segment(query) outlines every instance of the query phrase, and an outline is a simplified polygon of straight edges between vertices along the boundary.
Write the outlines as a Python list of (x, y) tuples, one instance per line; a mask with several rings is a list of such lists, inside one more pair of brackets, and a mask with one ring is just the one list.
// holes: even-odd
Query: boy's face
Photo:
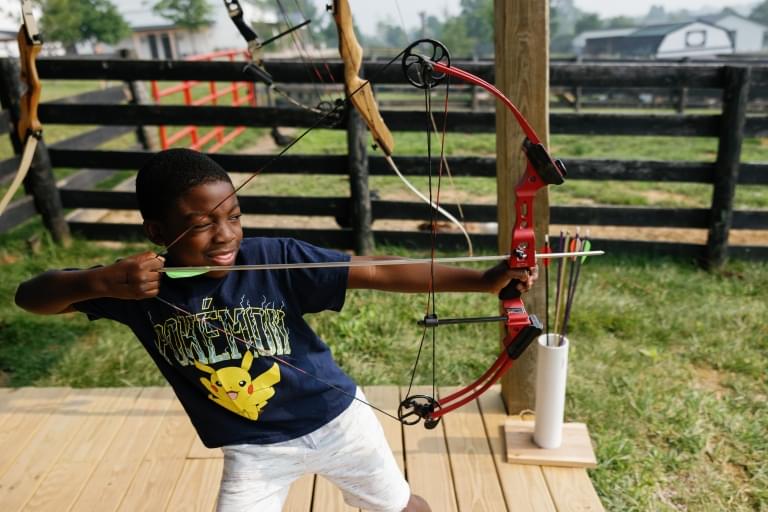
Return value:
[[(162, 221), (150, 221), (145, 224), (151, 239), (156, 243), (163, 245), (171, 244), (180, 234), (186, 231), (185, 235), (168, 249), (168, 257), (175, 266), (212, 266), (233, 265), (243, 236), (240, 220), (241, 214), (237, 198), (230, 183), (222, 180), (203, 184), (190, 188), (175, 203), (169, 207), (166, 219)], [(211, 277), (223, 277), (228, 271), (211, 271), (205, 275)]]

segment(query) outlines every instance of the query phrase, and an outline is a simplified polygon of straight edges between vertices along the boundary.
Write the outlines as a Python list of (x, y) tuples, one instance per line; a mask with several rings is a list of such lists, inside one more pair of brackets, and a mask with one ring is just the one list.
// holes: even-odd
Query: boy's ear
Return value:
[(150, 241), (157, 245), (162, 246), (166, 245), (163, 227), (158, 221), (148, 220), (143, 221), (143, 227), (145, 234)]

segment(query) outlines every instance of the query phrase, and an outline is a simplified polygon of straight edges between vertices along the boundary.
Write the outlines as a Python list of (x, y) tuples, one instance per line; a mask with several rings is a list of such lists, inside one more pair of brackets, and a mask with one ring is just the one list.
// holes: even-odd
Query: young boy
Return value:
[[(347, 288), (364, 288), (403, 292), (426, 292), (430, 285), (430, 265), (374, 266), (268, 271), (212, 271), (193, 277), (175, 280), (157, 271), (165, 266), (220, 266), (239, 264), (327, 262), (374, 260), (316, 247), (293, 239), (260, 238), (243, 239), (239, 205), (227, 173), (209, 157), (187, 149), (173, 149), (158, 153), (137, 173), (136, 192), (148, 239), (168, 249), (164, 257), (149, 251), (122, 259), (110, 265), (82, 270), (48, 271), (18, 286), (16, 304), (31, 312), (50, 315), (80, 310), (92, 319), (107, 318), (129, 325), (175, 391), (205, 446), (223, 448), (225, 465), (217, 505), (219, 511), (280, 511), (291, 483), (305, 473), (322, 474), (341, 488), (347, 504), (375, 511), (429, 511), (426, 501), (412, 494), (393, 457), (377, 419), (354, 382), (336, 365), (327, 346), (304, 321), (303, 314), (342, 308)], [(512, 278), (521, 279), (520, 290), (527, 290), (535, 279), (535, 273), (512, 271), (503, 263), (485, 272), (437, 265), (434, 274), (435, 290), (498, 293)]]

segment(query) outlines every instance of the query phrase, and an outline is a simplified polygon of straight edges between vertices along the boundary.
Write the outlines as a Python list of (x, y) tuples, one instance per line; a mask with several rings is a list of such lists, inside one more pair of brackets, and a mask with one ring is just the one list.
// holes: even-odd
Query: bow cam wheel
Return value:
[(435, 410), (440, 408), (439, 402), (435, 399), (431, 397), (423, 395), (413, 395), (404, 399), (401, 403), (398, 409), (398, 418), (404, 425), (414, 425), (419, 423), (423, 419), (425, 422), (425, 427), (429, 429), (436, 427), (439, 422), (439, 418), (437, 419), (432, 418), (432, 414)]
[(408, 46), (404, 52), (402, 60), (402, 68), (407, 80), (416, 87), (422, 89), (432, 88), (445, 79), (445, 73), (436, 73), (431, 64), (436, 62), (450, 67), (450, 56), (446, 47), (438, 41), (431, 39), (421, 39)]

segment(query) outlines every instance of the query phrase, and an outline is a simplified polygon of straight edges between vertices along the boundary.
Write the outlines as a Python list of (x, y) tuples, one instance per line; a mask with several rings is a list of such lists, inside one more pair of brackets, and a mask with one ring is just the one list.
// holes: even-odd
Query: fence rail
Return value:
[[(768, 258), (768, 248), (760, 245), (728, 245), (729, 229), (768, 230), (768, 210), (733, 210), (733, 196), (736, 185), (768, 185), (768, 162), (740, 162), (740, 148), (743, 137), (768, 137), (768, 114), (746, 114), (746, 103), (751, 91), (768, 87), (768, 66), (747, 65), (725, 66), (718, 64), (552, 63), (550, 70), (551, 87), (595, 87), (617, 89), (661, 88), (720, 89), (723, 113), (701, 114), (636, 114), (555, 112), (550, 115), (550, 131), (555, 134), (708, 137), (720, 139), (717, 159), (704, 162), (677, 162), (652, 160), (568, 159), (569, 179), (703, 183), (713, 185), (713, 200), (711, 208), (672, 208), (593, 206), (552, 206), (552, 223), (610, 226), (692, 228), (709, 230), (709, 241), (707, 245), (627, 240), (601, 240), (594, 242), (610, 250), (676, 255), (716, 262), (726, 255), (749, 258)], [(151, 152), (93, 149), (112, 137), (148, 125), (177, 125), (273, 127), (277, 118), (279, 126), (308, 127), (318, 123), (316, 114), (295, 108), (258, 107), (145, 105), (132, 98), (119, 103), (114, 91), (93, 93), (41, 105), (39, 112), (44, 124), (95, 125), (102, 127), (46, 148), (52, 166), (94, 169), (95, 174), (138, 169)], [(37, 67), (43, 79), (242, 81), (242, 64), (227, 62), (41, 59)], [(246, 234), (275, 234), (295, 236), (315, 242), (342, 248), (357, 247), (359, 205), (353, 194), (348, 197), (241, 197), (243, 213), (335, 217), (340, 227), (336, 229), (246, 229)], [(91, 190), (85, 184), (69, 184), (59, 191), (63, 208), (135, 209), (135, 200), (131, 192)], [(349, 175), (355, 166), (346, 155), (336, 156), (288, 154), (280, 159), (281, 174)], [(371, 200), (372, 220), (422, 220), (424, 207), (417, 202)], [(489, 133), (495, 130), (494, 112), (452, 112), (447, 118), (447, 130), (462, 133)], [(141, 235), (138, 225), (70, 221), (71, 228), (93, 238), (116, 238)], [(496, 177), (494, 157), (449, 157), (453, 176)], [(245, 172), (263, 167), (272, 156), (218, 153), (211, 156), (228, 170)], [(306, 67), (301, 63), (276, 61), (267, 64), (278, 83), (306, 83)], [(392, 131), (414, 131), (423, 124), (423, 114), (391, 109), (381, 112)], [(428, 233), (373, 230), (376, 242), (428, 246)], [(377, 84), (403, 84), (399, 66), (384, 67), (382, 63), (370, 62), (364, 65), (364, 74)], [(495, 222), (496, 205), (472, 204), (462, 206), (467, 222)], [(0, 230), (8, 229), (30, 214), (30, 201), (24, 199), (0, 217)], [(405, 155), (397, 157), (399, 165), (415, 177), (428, 174), (425, 158)], [(382, 157), (364, 155), (370, 176), (391, 174)], [(467, 62), (457, 64), (493, 82), (493, 66), (489, 63)], [(461, 234), (447, 233), (440, 237), (443, 247), (464, 247)], [(0, 163), (0, 183), (10, 177), (18, 161), (17, 157)], [(6, 132), (15, 119), (13, 110), (0, 112), (0, 133)], [(496, 248), (495, 235), (474, 234), (475, 245)], [(340, 130), (356, 130), (346, 119), (329, 128)], [(331, 74), (343, 76), (341, 63), (329, 63)], [(435, 113), (438, 124), (442, 124), (441, 113)], [(8, 90), (8, 80), (0, 83)]]

